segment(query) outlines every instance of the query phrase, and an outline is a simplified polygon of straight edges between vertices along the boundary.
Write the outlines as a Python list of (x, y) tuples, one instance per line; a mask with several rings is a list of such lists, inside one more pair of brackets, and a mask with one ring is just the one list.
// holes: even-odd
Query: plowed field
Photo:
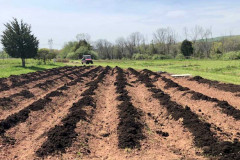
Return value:
[(180, 78), (174, 78), (167, 73), (157, 73), (147, 70), (137, 71), (131, 68), (124, 70), (118, 67), (112, 68), (108, 67), (82, 66), (80, 67), (64, 67), (0, 79), (0, 159), (8, 160), (17, 159), (23, 160), (34, 159), (124, 159), (170, 159), (206, 159), (235, 160), (240, 159), (240, 86), (212, 81), (200, 77)]

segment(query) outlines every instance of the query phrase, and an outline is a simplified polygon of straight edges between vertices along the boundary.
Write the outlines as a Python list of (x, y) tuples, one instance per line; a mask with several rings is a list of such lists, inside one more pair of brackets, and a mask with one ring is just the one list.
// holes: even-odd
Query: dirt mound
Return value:
[(189, 88), (185, 87), (182, 86), (177, 83), (176, 83), (170, 79), (166, 78), (167, 77), (162, 77), (162, 79), (165, 83), (166, 81), (166, 86), (165, 87), (166, 89), (171, 88), (177, 88), (181, 91), (186, 91), (191, 90)]
[(121, 95), (117, 97), (117, 100), (124, 100), (119, 106), (118, 104), (120, 122), (117, 127), (118, 131), (118, 139), (119, 143), (118, 144), (119, 148), (125, 149), (126, 148), (139, 148), (140, 146), (140, 140), (145, 138), (142, 132), (143, 126), (141, 119), (141, 111), (137, 110), (132, 104), (130, 101), (131, 97), (128, 95), (128, 91), (125, 88), (128, 83), (127, 82), (126, 77), (122, 69), (118, 67), (116, 67), (118, 75), (117, 75), (115, 84), (116, 86), (116, 93), (118, 93)]
[[(44, 82), (36, 85), (33, 87), (38, 87), (42, 89), (47, 90), (47, 88), (54, 85), (55, 84), (54, 80), (47, 80)], [(74, 83), (74, 85), (75, 85), (75, 84)]]
[(35, 96), (29, 91), (27, 90), (23, 90), (19, 93), (15, 94), (12, 96), (11, 95), (12, 99), (14, 97), (21, 96), (25, 98), (31, 98)]
[(36, 152), (37, 156), (42, 157), (46, 156), (47, 155), (53, 154), (57, 152), (62, 152), (64, 153), (66, 148), (71, 146), (74, 140), (77, 136), (77, 134), (74, 129), (76, 128), (76, 124), (81, 120), (86, 120), (87, 114), (83, 109), (84, 106), (90, 106), (95, 107), (95, 104), (93, 98), (89, 96), (86, 96), (81, 99), (70, 108), (70, 112), (62, 121), (63, 125), (56, 126), (50, 130), (47, 134), (48, 139), (43, 144), (40, 149)]
[(197, 81), (199, 83), (203, 83), (207, 84), (211, 87), (217, 88), (217, 89), (225, 91), (234, 93), (239, 92), (240, 92), (240, 85), (236, 85), (232, 84), (221, 83), (217, 81), (213, 81), (211, 80), (205, 79), (199, 76), (195, 76), (195, 77), (188, 79), (192, 81)]
[(47, 98), (56, 97), (63, 95), (64, 94), (60, 91), (54, 91), (46, 95)]
[[(201, 86), (208, 87), (199, 83), (195, 88), (196, 82), (182, 81), (170, 77), (165, 74), (160, 74), (146, 69), (138, 71), (131, 68), (124, 70), (118, 67), (114, 68), (97, 66), (97, 67), (84, 66), (76, 67), (57, 68), (0, 79), (0, 104), (1, 108), (0, 135), (0, 159), (75, 159), (186, 159), (200, 157), (199, 159), (218, 159), (227, 160), (240, 159), (240, 134), (237, 127), (240, 119), (240, 110), (236, 107), (237, 95), (239, 94), (238, 85), (223, 84), (216, 81), (205, 80), (201, 77), (193, 77), (192, 80), (211, 85), (216, 88), (220, 87), (228, 92), (218, 91), (210, 87), (208, 91), (212, 94), (203, 93)], [(213, 95), (221, 93), (225, 95), (234, 95), (230, 98), (226, 99)], [(8, 107), (5, 111), (2, 107)]]
[(9, 85), (3, 82), (0, 82), (0, 93), (2, 91), (9, 90), (10, 89)]
[(192, 95), (192, 97), (191, 98), (195, 100), (203, 100), (212, 102), (216, 102), (217, 103), (216, 106), (221, 108), (223, 113), (225, 113), (230, 116), (231, 116), (237, 120), (240, 120), (240, 110), (235, 108), (236, 107), (231, 106), (227, 101), (221, 101), (216, 98), (213, 98), (202, 94), (202, 93), (191, 91)]
[(192, 91), (187, 93), (192, 93), (192, 99), (197, 100), (204, 100), (213, 102), (217, 102), (219, 101), (215, 98), (212, 98), (208, 96), (202, 94), (202, 93)]
[[(67, 147), (70, 147), (77, 136), (77, 134), (74, 129), (76, 128), (77, 123), (81, 120), (87, 121), (86, 117), (92, 117), (93, 112), (92, 111), (90, 115), (85, 112), (83, 108), (89, 106), (93, 108), (93, 110), (96, 106), (96, 105), (93, 98), (89, 95), (93, 95), (95, 89), (97, 89), (98, 85), (103, 79), (110, 69), (110, 67), (106, 67), (99, 75), (96, 80), (92, 81), (93, 82), (89, 83), (90, 86), (82, 96), (84, 96), (78, 102), (73, 104), (73, 105), (69, 110), (69, 114), (63, 119), (62, 120), (62, 125), (58, 125), (56, 126), (47, 133), (47, 139), (43, 144), (36, 152), (37, 156), (40, 157), (45, 157), (45, 156), (53, 154), (57, 152), (65, 152)], [(87, 76), (89, 76), (90, 73), (95, 74), (97, 73), (92, 71), (87, 74), (83, 74)], [(101, 69), (99, 67), (97, 70)]]
[(135, 147), (139, 148), (140, 146), (139, 140), (143, 139), (144, 137), (142, 131), (143, 126), (140, 120), (140, 116), (139, 112), (130, 102), (126, 101), (123, 101), (118, 107), (118, 108), (120, 111), (119, 115), (120, 121), (118, 128), (119, 140), (119, 147), (124, 149), (127, 148), (135, 148)]
[(2, 134), (7, 130), (15, 126), (20, 123), (25, 122), (29, 116), (30, 112), (33, 111), (37, 111), (43, 109), (47, 103), (48, 103), (52, 100), (50, 99), (45, 97), (44, 99), (40, 99), (32, 103), (32, 104), (16, 113), (7, 117), (7, 118), (0, 122), (0, 134)]
[(4, 98), (0, 98), (0, 106), (3, 110), (8, 109), (10, 109), (12, 104), (13, 104), (13, 100), (9, 97), (2, 97)]
[[(162, 91), (158, 93), (155, 92), (158, 90), (153, 89), (154, 93), (153, 96), (159, 100), (160, 104), (164, 106), (168, 111), (171, 116), (176, 120), (182, 119), (183, 125), (190, 130), (194, 137), (194, 142), (197, 147), (201, 147), (204, 151), (205, 154), (208, 154), (214, 156), (220, 156), (220, 159), (238, 159), (240, 156), (240, 142), (237, 140), (233, 142), (225, 141), (219, 141), (215, 135), (216, 134), (212, 132), (210, 128), (211, 124), (208, 123), (201, 120), (200, 119), (197, 114), (191, 111), (191, 109), (187, 106), (184, 107), (178, 104), (174, 101), (172, 101), (170, 96)], [(152, 83), (149, 80), (148, 83)], [(145, 80), (147, 79), (146, 77)]]

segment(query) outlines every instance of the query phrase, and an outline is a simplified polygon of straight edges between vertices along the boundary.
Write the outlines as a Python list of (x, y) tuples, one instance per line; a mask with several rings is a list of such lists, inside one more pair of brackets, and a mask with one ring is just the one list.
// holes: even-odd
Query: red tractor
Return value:
[(83, 57), (81, 61), (83, 65), (85, 63), (86, 64), (90, 64), (88, 63), (93, 64), (93, 62), (91, 56), (92, 55), (83, 55)]

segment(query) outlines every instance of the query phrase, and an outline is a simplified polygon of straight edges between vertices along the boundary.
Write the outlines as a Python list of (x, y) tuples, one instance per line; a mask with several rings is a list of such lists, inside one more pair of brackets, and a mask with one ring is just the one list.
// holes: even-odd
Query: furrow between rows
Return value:
[[(37, 156), (40, 157), (45, 157), (51, 155), (52, 155), (57, 152), (65, 152), (67, 147), (71, 146), (75, 138), (79, 135), (75, 132), (76, 126), (79, 121), (86, 121), (88, 116), (87, 112), (84, 111), (84, 107), (90, 107), (94, 109), (96, 105), (92, 96), (90, 96), (94, 94), (94, 90), (97, 89), (98, 85), (103, 79), (108, 72), (110, 68), (106, 67), (98, 76), (96, 80), (94, 80), (89, 83), (88, 84), (89, 88), (87, 89), (80, 95), (84, 96), (71, 106), (71, 108), (69, 108), (69, 112), (65, 118), (61, 120), (61, 125), (57, 125), (46, 133), (47, 137), (47, 139), (42, 145), (36, 152)], [(90, 117), (92, 116), (91, 114)]]
[[(196, 146), (202, 148), (204, 151), (204, 153), (210, 156), (216, 156), (220, 158), (218, 159), (239, 159), (240, 157), (240, 145), (239, 141), (235, 140), (234, 142), (228, 141), (220, 141), (210, 129), (211, 126), (212, 125), (200, 119), (198, 115), (191, 111), (191, 110), (188, 106), (184, 107), (180, 105), (171, 99), (171, 97), (160, 89), (156, 88), (156, 87), (152, 82), (147, 73), (143, 74), (138, 73), (140, 72), (135, 72), (135, 74), (139, 79), (142, 82), (147, 86), (148, 86), (150, 91), (152, 92), (154, 97), (159, 100), (160, 104), (166, 108), (171, 116), (176, 120), (182, 120), (183, 125), (191, 132), (194, 137), (194, 142)], [(148, 71), (149, 73), (152, 71)], [(129, 69), (132, 70), (134, 69)]]

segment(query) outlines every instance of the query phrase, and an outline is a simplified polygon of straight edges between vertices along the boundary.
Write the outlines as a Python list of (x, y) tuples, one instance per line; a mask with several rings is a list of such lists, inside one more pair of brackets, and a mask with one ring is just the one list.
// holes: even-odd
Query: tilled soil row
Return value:
[(142, 132), (143, 127), (143, 123), (141, 121), (141, 111), (137, 110), (135, 106), (130, 102), (131, 98), (128, 94), (128, 92), (126, 89), (126, 85), (128, 85), (127, 81), (126, 76), (122, 69), (118, 67), (116, 67), (118, 76), (117, 74), (115, 85), (116, 85), (116, 93), (120, 94), (117, 98), (117, 100), (122, 101), (124, 101), (122, 103), (118, 105), (119, 113), (119, 117), (120, 121), (118, 125), (118, 143), (119, 148), (123, 149), (130, 148), (140, 148), (140, 140), (144, 139), (145, 138)]
[(54, 91), (50, 93), (43, 98), (40, 99), (36, 101), (27, 107), (23, 109), (19, 112), (12, 115), (11, 115), (2, 121), (0, 123), (0, 134), (2, 137), (5, 143), (9, 143), (14, 144), (14, 141), (9, 141), (9, 137), (8, 139), (4, 134), (6, 131), (7, 130), (17, 125), (17, 124), (25, 122), (28, 118), (31, 111), (38, 111), (44, 109), (45, 105), (52, 101), (51, 97), (53, 97), (56, 95), (61, 94), (61, 92), (58, 92)]
[[(45, 106), (43, 110), (35, 111), (30, 113), (29, 117), (25, 122), (18, 125), (12, 128), (5, 133), (8, 137), (12, 137), (17, 140), (14, 145), (0, 145), (0, 156), (3, 160), (8, 156), (10, 160), (15, 158), (24, 160), (27, 159), (36, 159), (35, 151), (40, 148), (40, 147), (46, 139), (47, 134), (49, 130), (60, 123), (63, 118), (68, 114), (68, 110), (72, 105), (74, 103), (80, 98), (83, 91), (87, 89), (85, 86), (87, 82), (89, 82), (92, 77), (100, 73), (96, 69), (93, 71), (89, 70), (88, 73), (84, 73), (84, 77), (79, 75), (79, 78), (83, 78), (83, 80), (76, 84), (70, 82), (65, 84), (62, 88), (63, 94), (57, 97), (53, 97), (51, 102)], [(99, 67), (99, 70), (102, 71), (102, 67)]]
[[(1, 117), (1, 120), (5, 119), (10, 115), (20, 112), (21, 110), (47, 95), (49, 93), (56, 90), (56, 88), (50, 88), (47, 90), (43, 90), (38, 88), (32, 89), (27, 90), (35, 95), (33, 96), (35, 97), (29, 98), (19, 97), (19, 96), (15, 98), (11, 98), (9, 103), (6, 103), (9, 101), (3, 101), (3, 105), (5, 106), (0, 106), (0, 109), (3, 111), (0, 113)], [(74, 68), (76, 68), (68, 74), (72, 74), (72, 72), (76, 72), (75, 75), (74, 79), (79, 79), (79, 77), (86, 75), (85, 78), (87, 75), (87, 74), (91, 73), (91, 70), (94, 71), (96, 71), (100, 68), (98, 67), (90, 70), (86, 69), (83, 69), (83, 67), (79, 67), (78, 70), (75, 66)], [(73, 80), (69, 80), (69, 79), (63, 77), (64, 79), (56, 81), (55, 85), (54, 86), (58, 88), (60, 88), (66, 84), (68, 84), (69, 87), (71, 83), (78, 83)], [(19, 94), (22, 92), (18, 93), (12, 95)], [(5, 100), (9, 100), (7, 97)], [(82, 70), (82, 72), (78, 71), (81, 70)], [(88, 71), (85, 71), (86, 70)]]
[(221, 111), (229, 116), (232, 116), (234, 119), (239, 120), (240, 120), (240, 110), (235, 108), (226, 101), (222, 101), (216, 98), (213, 98), (203, 94), (189, 89), (190, 88), (184, 87), (175, 82), (170, 79), (167, 78), (163, 76), (163, 77), (160, 78), (167, 84), (165, 87), (166, 89), (171, 88), (176, 88), (181, 91), (188, 91), (183, 94), (192, 94), (192, 97), (190, 97), (194, 100), (203, 100), (211, 102), (215, 102), (217, 107), (221, 108)]
[(210, 86), (208, 87), (213, 87), (218, 89), (221, 90), (234, 93), (239, 92), (240, 92), (240, 85), (231, 84), (221, 83), (217, 81), (213, 81), (211, 80), (205, 79), (199, 76), (196, 76), (189, 79), (189, 80), (193, 81), (197, 81), (199, 83), (203, 84), (207, 84)]
[[(80, 134), (77, 138), (78, 139), (69, 149), (66, 154), (64, 154), (63, 159), (67, 159), (69, 157), (73, 158), (92, 159), (123, 159), (126, 155), (123, 150), (118, 150), (118, 142), (117, 127), (119, 123), (117, 105), (120, 104), (120, 101), (116, 101), (116, 97), (119, 96), (115, 93), (117, 88), (113, 85), (116, 79), (116, 74), (114, 73), (117, 69), (112, 69), (105, 77), (103, 81), (95, 91), (95, 95), (93, 97), (96, 102), (96, 109), (94, 110), (94, 114), (91, 119), (91, 123), (78, 123), (79, 127), (75, 131)], [(91, 154), (84, 154), (86, 150), (90, 150)], [(85, 138), (88, 143), (83, 143)], [(76, 155), (76, 151), (81, 154)], [(66, 158), (65, 155), (68, 155)]]
[(52, 101), (51, 97), (53, 97), (58, 96), (62, 94), (62, 91), (60, 90), (67, 90), (69, 85), (70, 86), (74, 85), (78, 82), (80, 82), (83, 80), (82, 77), (87, 76), (91, 73), (94, 72), (94, 73), (100, 69), (102, 67), (97, 67), (83, 74), (73, 81), (70, 82), (56, 89), (56, 90), (49, 93), (45, 96), (34, 102), (25, 108), (16, 113), (9, 116), (5, 119), (0, 122), (0, 134), (6, 142), (14, 143), (14, 141), (9, 141), (9, 140), (4, 134), (6, 131), (7, 130), (17, 125), (17, 124), (25, 122), (28, 118), (31, 111), (38, 111), (44, 109), (45, 105), (46, 105)]
[(69, 111), (68, 115), (62, 120), (61, 121), (62, 125), (57, 125), (53, 128), (47, 133), (46, 133), (48, 138), (36, 152), (37, 156), (40, 157), (44, 157), (53, 154), (57, 152), (65, 152), (66, 148), (71, 146), (75, 138), (78, 136), (75, 130), (77, 123), (82, 120), (85, 121), (87, 120), (87, 117), (91, 117), (93, 113), (92, 112), (90, 116), (82, 108), (86, 106), (90, 107), (95, 108), (95, 104), (94, 99), (90, 96), (94, 94), (94, 90), (97, 89), (99, 83), (103, 80), (104, 76), (109, 72), (110, 67), (106, 67), (99, 75), (96, 80), (92, 81), (89, 85), (90, 87), (86, 90), (84, 91), (83, 96), (79, 101), (73, 104)]
[[(78, 73), (90, 68), (90, 66), (86, 66), (88, 67), (80, 67), (78, 68), (74, 67), (70, 73), (64, 73), (64, 74), (57, 77), (53, 79), (44, 81), (44, 82), (36, 84), (33, 88), (38, 87), (44, 90), (46, 90), (50, 87), (55, 85), (57, 80), (61, 80), (62, 78), (66, 77), (70, 80), (74, 80), (74, 78), (69, 75), (72, 75), (73, 74), (77, 76)], [(78, 70), (75, 70), (76, 69)]]
[[(220, 141), (216, 138), (215, 133), (214, 133), (210, 130), (211, 124), (205, 122), (201, 120), (200, 119), (197, 114), (193, 113), (189, 107), (188, 106), (184, 107), (178, 104), (174, 101), (172, 101), (170, 96), (159, 89), (157, 89), (155, 85), (153, 85), (152, 81), (149, 77), (149, 73), (151, 76), (152, 72), (153, 71), (148, 71), (148, 73), (142, 74), (138, 72), (134, 71), (135, 72), (131, 72), (136, 75), (142, 83), (146, 84), (146, 86), (148, 86), (150, 91), (152, 92), (154, 97), (159, 100), (160, 104), (164, 106), (172, 116), (175, 120), (177, 120), (182, 119), (183, 125), (193, 134), (194, 138), (195, 145), (203, 149), (205, 154), (212, 156), (216, 156), (220, 159), (239, 159), (240, 157), (240, 144), (237, 140), (233, 142), (225, 141)], [(130, 71), (132, 70), (134, 69), (130, 69)]]
[[(172, 100), (176, 101), (179, 104), (183, 106), (188, 106), (192, 111), (198, 115), (200, 119), (211, 124), (211, 131), (215, 133), (219, 140), (224, 141), (234, 141), (235, 138), (239, 140), (240, 140), (239, 128), (240, 122), (232, 117), (233, 116), (229, 116), (223, 112), (221, 108), (216, 106), (216, 102), (207, 101), (203, 100), (196, 100), (192, 99), (192, 93), (187, 93), (190, 91), (182, 91), (177, 88), (172, 87), (168, 87), (167, 83), (160, 78), (159, 78), (152, 84), (155, 84), (157, 88), (158, 88), (162, 90), (166, 93), (170, 95)], [(170, 79), (176, 82), (174, 78), (168, 77), (165, 74), (161, 76), (165, 76)], [(153, 79), (153, 76), (151, 76), (151, 79)]]
[[(38, 89), (38, 87), (34, 85), (39, 84), (46, 82), (46, 81), (51, 82), (51, 80), (55, 79), (59, 77), (61, 77), (61, 81), (66, 79), (68, 74), (70, 74), (74, 72), (75, 71), (82, 70), (84, 68), (88, 69), (90, 67), (80, 67), (74, 66), (76, 67), (69, 68), (69, 66), (67, 70), (65, 68), (64, 70), (60, 69), (61, 72), (54, 72), (57, 73), (45, 78), (35, 79), (32, 81), (27, 82), (29, 83), (25, 83), (22, 85), (18, 86), (9, 88), (8, 90), (3, 90), (5, 91), (0, 92), (0, 96), (1, 98), (9, 96), (13, 94), (19, 93), (20, 92), (24, 89), (29, 91), (35, 89), (35, 88)], [(58, 82), (57, 80), (56, 82), (52, 82), (52, 84), (54, 84)], [(55, 70), (57, 70), (56, 68)]]
[(9, 78), (1, 78), (0, 81), (0, 87), (1, 85), (0, 92), (3, 91), (4, 91), (17, 87), (24, 85), (31, 82), (40, 80), (41, 79), (47, 78), (51, 76), (60, 74), (65, 72), (73, 70), (72, 69), (72, 67), (63, 67), (59, 68), (55, 68), (43, 71), (41, 71), (25, 74), (15, 76), (17, 75), (10, 76)]
[(167, 74), (161, 74), (161, 76), (163, 76), (174, 81), (175, 82), (183, 86), (183, 87), (187, 87), (190, 88), (190, 89), (208, 96), (214, 98), (216, 98), (223, 101), (227, 101), (228, 103), (236, 108), (240, 109), (240, 101), (238, 96), (236, 95), (240, 94), (240, 92), (236, 93), (229, 92), (225, 91), (212, 87), (211, 88), (208, 84), (200, 83), (196, 82), (198, 81), (192, 81), (188, 79), (190, 78), (182, 77), (173, 77), (170, 75), (166, 73)]
[(193, 144), (193, 137), (189, 131), (183, 126), (181, 121), (176, 121), (170, 116), (165, 108), (159, 104), (158, 100), (152, 97), (152, 94), (144, 84), (138, 81), (134, 74), (128, 74), (129, 76), (127, 77), (128, 81), (132, 86), (127, 86), (127, 90), (129, 91), (129, 95), (132, 97), (131, 101), (135, 107), (139, 108), (144, 112), (142, 117), (144, 124), (144, 128), (143, 132), (147, 139), (141, 140), (141, 151), (133, 155), (142, 155), (137, 159), (206, 159), (202, 155), (202, 151), (200, 148), (196, 148)]
[[(0, 98), (0, 106), (3, 110), (7, 109), (11, 109), (13, 107), (11, 106), (16, 106), (18, 102), (17, 102), (13, 99), (20, 96), (22, 97), (21, 100), (22, 102), (24, 99), (28, 99), (34, 97), (34, 96), (35, 95), (28, 90), (24, 89), (19, 92), (11, 95), (7, 97)], [(38, 87), (47, 90), (46, 87), (50, 87), (50, 85), (53, 86), (58, 85), (57, 80), (65, 77), (69, 77), (69, 75), (67, 74), (76, 74), (85, 70), (89, 68), (87, 67), (83, 68), (83, 67), (78, 68), (74, 67), (72, 71), (70, 73), (65, 73), (59, 77), (55, 78), (52, 80), (46, 80), (46, 81), (42, 83), (37, 84), (32, 88)], [(70, 79), (73, 80), (74, 78)]]
[(8, 97), (6, 97), (0, 98), (0, 106), (3, 110), (8, 109), (11, 109), (9, 108), (10, 106), (11, 105), (16, 105), (16, 104), (13, 100), (13, 98), (19, 97), (23, 97), (29, 99), (27, 98), (31, 98), (35, 96), (29, 91), (24, 89), (25, 90), (20, 91), (22, 92), (16, 93)]

